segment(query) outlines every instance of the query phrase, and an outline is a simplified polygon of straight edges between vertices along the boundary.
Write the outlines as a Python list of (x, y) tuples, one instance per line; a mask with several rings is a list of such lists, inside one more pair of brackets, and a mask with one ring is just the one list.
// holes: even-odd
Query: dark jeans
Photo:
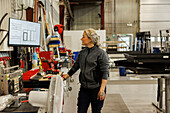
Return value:
[[(79, 92), (78, 101), (78, 105), (77, 103), (78, 107), (78, 113), (87, 113), (88, 108), (90, 103), (91, 103), (92, 111), (92, 113), (101, 113), (101, 110), (103, 106), (104, 102), (104, 100), (100, 101), (99, 98), (97, 101), (97, 95), (100, 89), (100, 86), (99, 88), (91, 89), (86, 89), (81, 87)], [(106, 89), (105, 92), (106, 94)]]

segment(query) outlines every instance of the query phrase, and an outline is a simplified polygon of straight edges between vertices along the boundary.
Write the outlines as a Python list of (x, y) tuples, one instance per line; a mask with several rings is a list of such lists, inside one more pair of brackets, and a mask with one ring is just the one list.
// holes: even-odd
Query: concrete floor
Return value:
[[(126, 104), (122, 105), (126, 108), (126, 106), (128, 110), (124, 111), (121, 112), (122, 107), (117, 107), (115, 106), (115, 102), (113, 103), (111, 102), (105, 101), (105, 104), (103, 108), (103, 112), (102, 113), (145, 113), (155, 113), (155, 111), (151, 104), (153, 102), (157, 103), (156, 102), (156, 96), (157, 86), (156, 81), (158, 80), (154, 79), (145, 77), (144, 78), (130, 77), (120, 77), (117, 69), (113, 69), (115, 70), (110, 70), (110, 75), (107, 86), (107, 93), (106, 97), (109, 95), (119, 95), (120, 101), (122, 97), (122, 101)], [(71, 82), (72, 90), (72, 91), (68, 93), (65, 93), (64, 100), (63, 113), (76, 113), (77, 111), (77, 97), (79, 89), (79, 85), (78, 76), (79, 72), (78, 72), (73, 75), (74, 82), (72, 84)], [(88, 113), (91, 113), (91, 108), (89, 107)], [(119, 100), (118, 102), (117, 100), (117, 104), (120, 104)], [(112, 107), (107, 107), (110, 106)]]

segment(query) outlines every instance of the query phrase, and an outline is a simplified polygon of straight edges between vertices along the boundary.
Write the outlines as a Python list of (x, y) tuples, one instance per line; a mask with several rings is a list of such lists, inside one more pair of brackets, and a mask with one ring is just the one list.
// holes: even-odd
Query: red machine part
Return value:
[(48, 64), (48, 63), (42, 61), (47, 60), (51, 60), (49, 61), (53, 60), (54, 53), (51, 51), (41, 51), (39, 54), (40, 59), (42, 64), (43, 71), (45, 72), (50, 68)]
[(3, 64), (6, 68), (6, 60), (5, 61), (4, 59)]
[(24, 64), (24, 60), (20, 59), (20, 68), (25, 68)]
[(56, 32), (57, 30), (60, 35), (63, 31), (63, 25), (59, 24), (58, 24), (54, 26), (54, 31)]
[(59, 50), (60, 53), (66, 53), (66, 48), (62, 47), (60, 47)]
[(7, 57), (0, 57), (0, 61), (4, 61), (5, 60), (6, 61), (11, 59), (9, 56)]
[(33, 76), (37, 75), (37, 73), (41, 70), (38, 69), (34, 69), (36, 70), (30, 70), (24, 73), (23, 74), (23, 81), (27, 81), (28, 80)]
[[(53, 74), (51, 73), (55, 74), (59, 73), (59, 70), (55, 68), (58, 68), (56, 67), (58, 63), (58, 61), (48, 60), (44, 60), (42, 61), (46, 63), (50, 66), (49, 67), (46, 72), (48, 74)], [(55, 65), (56, 65), (56, 66), (55, 67)]]

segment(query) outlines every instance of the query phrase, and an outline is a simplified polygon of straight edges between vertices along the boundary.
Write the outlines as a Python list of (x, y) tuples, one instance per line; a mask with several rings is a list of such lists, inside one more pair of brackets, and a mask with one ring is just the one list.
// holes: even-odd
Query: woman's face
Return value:
[(85, 45), (86, 46), (92, 42), (92, 40), (88, 38), (88, 37), (84, 31), (83, 36), (81, 39), (82, 41), (82, 45)]

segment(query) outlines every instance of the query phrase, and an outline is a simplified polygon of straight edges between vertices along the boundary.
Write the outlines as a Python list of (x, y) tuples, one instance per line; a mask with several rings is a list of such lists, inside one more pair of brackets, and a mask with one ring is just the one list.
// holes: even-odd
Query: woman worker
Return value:
[(82, 45), (84, 45), (87, 47), (85, 48), (79, 52), (77, 59), (73, 66), (69, 71), (68, 73), (63, 76), (63, 79), (66, 79), (73, 75), (79, 68), (80, 70), (79, 80), (80, 82), (80, 89), (78, 97), (78, 113), (87, 113), (88, 108), (90, 103), (91, 103), (92, 111), (92, 113), (101, 113), (101, 109), (102, 109), (106, 93), (106, 85), (109, 72), (109, 66), (107, 53), (100, 48), (99, 47), (99, 37), (94, 29), (89, 28), (84, 30), (83, 37), (81, 38), (82, 42)]

